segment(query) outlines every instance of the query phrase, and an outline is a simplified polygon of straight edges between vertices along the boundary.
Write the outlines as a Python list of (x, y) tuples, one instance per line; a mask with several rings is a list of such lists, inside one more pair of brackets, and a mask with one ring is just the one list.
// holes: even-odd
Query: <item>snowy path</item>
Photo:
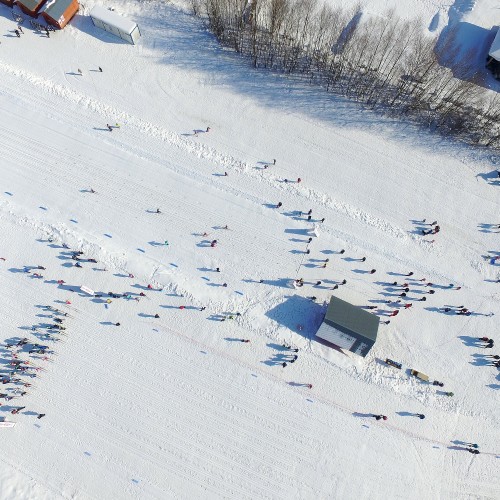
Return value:
[[(457, 498), (498, 496), (498, 371), (485, 365), (484, 352), (472, 340), (480, 335), (494, 336), (499, 309), (498, 270), (481, 256), (498, 248), (498, 235), (488, 224), (497, 224), (500, 191), (484, 177), (494, 168), (477, 153), (400, 129), (397, 141), (389, 138), (395, 126), (341, 101), (332, 120), (324, 102), (317, 115), (307, 110), (324, 98), (276, 76), (253, 73), (233, 55), (220, 52), (192, 19), (167, 6), (161, 11), (170, 16), (167, 25), (146, 5), (144, 13), (144, 44), (136, 48), (107, 43), (73, 26), (50, 40), (53, 58), (30, 59), (30, 50), (41, 42), (31, 32), (19, 40), (18, 49), (0, 54), (0, 224), (3, 236), (0, 267), (1, 341), (33, 335), (29, 328), (47, 315), (38, 305), (71, 299), (67, 336), (53, 347), (57, 353), (22, 402), (28, 414), (16, 416), (17, 426), (2, 434), (1, 498)], [(389, 285), (409, 271), (443, 286), (453, 282), (463, 287), (458, 291), (439, 289), (380, 329), (379, 341), (366, 360), (346, 356), (312, 340), (335, 281), (348, 280), (335, 294), (358, 305), (376, 304), (387, 311), (384, 301), (397, 295)], [(164, 287), (162, 292), (147, 290), (139, 303), (116, 298), (109, 304), (55, 285), (62, 278), (68, 287), (84, 285), (101, 292), (138, 294), (149, 283)], [(445, 383), (453, 399), (380, 362), (388, 355)], [(438, 219), (443, 230), (431, 245), (415, 232), (411, 219)], [(458, 317), (437, 313), (437, 307), (459, 303), (486, 316)], [(62, 242), (99, 261), (76, 270)], [(86, 70), (83, 79), (71, 74), (77, 56), (89, 66), (103, 60), (103, 75)], [(282, 369), (284, 340), (300, 347), (299, 360)], [(313, 224), (296, 213), (313, 209), (313, 219), (326, 218), (310, 245), (306, 244)], [(479, 457), (466, 453), (457, 442), (466, 438), (482, 444)], [(47, 266), (44, 281), (22, 273), (23, 265)], [(289, 280), (301, 276), (307, 283), (302, 290), (289, 288)], [(411, 297), (418, 298), (428, 289), (413, 281)], [(368, 416), (373, 412), (390, 415), (382, 425)], [(190, 131), (211, 125), (212, 131), (193, 137)], [(118, 121), (122, 126), (111, 133), (103, 126)], [(263, 170), (261, 162), (275, 158), (278, 164)], [(235, 320), (217, 321), (237, 311), (243, 315)], [(8, 351), (1, 350), (2, 365), (7, 365)], [(13, 400), (0, 408), (0, 413), (7, 414)], [(281, 182), (301, 176), (302, 184)], [(8, 17), (0, 17), (0, 24), (10, 28)], [(48, 414), (39, 422), (32, 411)], [(136, 3), (121, 5), (137, 13)], [(352, 260), (366, 255), (367, 263)], [(413, 413), (426, 413), (422, 422)], [(313, 383), (312, 391), (299, 384)]]

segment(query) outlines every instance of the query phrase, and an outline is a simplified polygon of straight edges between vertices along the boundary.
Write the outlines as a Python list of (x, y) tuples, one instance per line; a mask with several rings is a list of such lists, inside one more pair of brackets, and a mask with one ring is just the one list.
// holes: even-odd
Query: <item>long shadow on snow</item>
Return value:
[[(480, 157), (494, 165), (500, 158), (486, 149), (476, 149), (472, 152), (468, 146), (432, 133), (417, 125), (377, 114), (354, 102), (327, 92), (321, 88), (306, 83), (303, 78), (262, 69), (253, 69), (250, 58), (240, 56), (232, 50), (223, 48), (206, 28), (201, 20), (171, 5), (142, 3), (134, 18), (149, 36), (141, 38), (141, 44), (158, 57), (158, 62), (168, 67), (174, 65), (189, 72), (195, 71), (198, 79), (203, 80), (203, 72), (209, 84), (215, 87), (226, 87), (269, 108), (278, 110), (289, 109), (311, 118), (334, 124), (339, 127), (360, 129), (401, 141), (407, 145), (433, 154), (437, 147), (444, 153), (456, 158), (466, 156)], [(90, 21), (81, 27), (77, 16), (76, 26), (109, 43), (108, 35), (92, 26)], [(163, 19), (168, 19), (168, 28), (164, 23)]]

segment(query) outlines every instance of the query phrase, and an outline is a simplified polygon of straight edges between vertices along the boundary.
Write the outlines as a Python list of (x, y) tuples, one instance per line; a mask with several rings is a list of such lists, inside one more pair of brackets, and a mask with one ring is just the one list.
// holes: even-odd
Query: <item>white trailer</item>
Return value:
[(96, 6), (90, 11), (90, 16), (95, 26), (107, 31), (115, 35), (132, 44), (135, 44), (139, 39), (141, 35), (138, 25), (134, 22), (120, 16), (114, 12), (101, 6)]

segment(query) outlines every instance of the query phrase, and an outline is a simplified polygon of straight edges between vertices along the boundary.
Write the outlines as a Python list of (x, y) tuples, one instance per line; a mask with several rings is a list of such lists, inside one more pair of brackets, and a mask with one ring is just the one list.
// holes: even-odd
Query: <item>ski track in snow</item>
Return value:
[[(252, 176), (252, 166), (217, 151), (206, 145), (182, 138), (177, 134), (161, 128), (122, 111), (106, 105), (89, 97), (18, 68), (0, 62), (0, 70), (22, 80), (35, 88), (89, 110), (102, 116), (104, 122), (111, 115), (127, 127), (136, 129), (140, 133), (178, 148), (194, 156), (208, 160), (221, 167)], [(295, 190), (297, 195), (334, 210), (348, 217), (380, 230), (395, 238), (403, 239), (407, 238), (406, 232), (384, 220), (375, 217), (342, 201), (335, 200), (323, 193), (318, 193), (306, 188), (299, 187)], [(272, 183), (274, 177), (268, 177), (267, 182)], [(253, 173), (254, 178), (259, 174)], [(195, 173), (191, 170), (190, 175)]]
[[(248, 160), (252, 145), (236, 145), (231, 155), (203, 143), (203, 135), (191, 140), (115, 107), (10, 64), (0, 62), (5, 113), (0, 129), (4, 190), (0, 203), (6, 262), (0, 262), (3, 339), (38, 338), (29, 325), (49, 321), (39, 305), (71, 299), (72, 304), (57, 306), (70, 312), (67, 334), (52, 346), (57, 352), (26, 398), (27, 409), (47, 411), (47, 418), (32, 426), (32, 415), (19, 415), (18, 426), (5, 434), (0, 485), (5, 477), (8, 498), (249, 498), (402, 498), (433, 498), (498, 497), (497, 452), (498, 421), (494, 371), (480, 365), (482, 352), (471, 346), (470, 339), (495, 330), (495, 318), (446, 316), (435, 311), (442, 303), (467, 300), (467, 306), (482, 313), (498, 306), (500, 295), (482, 281), (497, 270), (478, 255), (477, 248), (496, 241), (494, 235), (472, 236), (470, 221), (494, 212), (498, 200), (478, 189), (464, 198), (472, 215), (446, 229), (438, 245), (433, 245), (388, 219), (406, 222), (408, 207), (396, 207), (394, 214), (374, 208), (373, 213), (356, 207), (357, 202), (369, 209), (376, 195), (349, 203), (328, 194), (328, 186), (286, 183), (270, 169), (265, 177)], [(463, 284), (462, 293), (440, 290), (423, 306), (403, 313), (379, 333), (379, 341), (365, 360), (348, 357), (312, 340), (326, 308), (304, 298), (316, 293), (322, 301), (332, 294), (325, 288), (289, 289), (289, 280), (302, 275), (308, 281), (348, 278), (348, 284), (336, 293), (356, 303), (381, 302), (392, 293), (382, 283), (406, 278), (384, 274), (395, 269), (412, 270), (437, 282)], [(422, 194), (410, 194), (424, 211), (434, 195), (461, 193), (465, 173), (447, 177), (446, 171), (428, 171), (418, 168), (423, 184)], [(311, 226), (288, 207), (310, 206), (326, 211), (327, 223), (319, 227), (320, 237), (313, 239), (311, 260), (304, 251)], [(107, 305), (76, 290), (84, 284), (95, 290), (138, 293), (148, 282), (162, 291), (148, 291), (140, 303), (117, 298)], [(344, 130), (352, 147), (390, 159), (386, 142), (363, 144), (363, 138)], [(457, 394), (451, 399), (406, 373), (410, 367), (422, 370)], [(374, 278), (366, 277), (366, 267), (330, 254), (343, 246), (350, 258), (366, 254), (378, 271)], [(278, 363), (284, 341), (300, 347), (300, 361), (283, 369)], [(61, 242), (99, 260), (76, 271)], [(479, 458), (449, 447), (458, 437), (482, 442)], [(22, 273), (23, 265), (46, 264), (43, 281)], [(108, 121), (111, 115), (123, 126), (109, 135), (96, 127), (96, 121)], [(403, 362), (402, 372), (383, 364), (387, 354)], [(216, 249), (205, 248), (201, 231), (220, 241)], [(372, 411), (388, 413), (389, 421), (381, 424), (368, 417)], [(425, 411), (425, 422), (395, 413)], [(314, 140), (304, 138), (299, 147), (320, 149)], [(241, 312), (243, 316), (220, 323), (216, 317)], [(83, 192), (95, 182), (104, 189), (95, 195)], [(210, 74), (199, 76), (203, 86), (218, 79)], [(333, 269), (316, 269), (327, 255)], [(270, 209), (275, 199), (284, 200), (283, 210)], [(223, 170), (229, 171), (229, 182), (219, 182)], [(68, 288), (56, 286), (55, 279), (65, 279)], [(163, 215), (144, 213), (161, 206)], [(351, 481), (354, 470), (363, 480)], [(313, 382), (313, 391), (299, 385)], [(189, 309), (207, 305), (206, 312)], [(312, 119), (307, 126), (322, 128)], [(467, 177), (477, 172), (468, 165)], [(133, 4), (137, 14), (144, 6)], [(228, 289), (218, 288), (227, 279)], [(212, 270), (221, 264), (222, 274)], [(423, 291), (412, 283), (414, 293)]]

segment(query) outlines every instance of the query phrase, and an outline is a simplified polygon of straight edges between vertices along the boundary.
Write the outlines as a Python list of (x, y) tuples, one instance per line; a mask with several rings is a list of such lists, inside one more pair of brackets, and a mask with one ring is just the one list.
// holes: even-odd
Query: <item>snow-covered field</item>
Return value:
[[(131, 46), (93, 27), (87, 15), (91, 1), (66, 29), (47, 38), (28, 28), (18, 40), (9, 7), (0, 5), (0, 216), (0, 322), (3, 345), (24, 338), (49, 346), (53, 354), (28, 356), (26, 348), (20, 356), (40, 368), (23, 398), (1, 401), (0, 414), (17, 425), (1, 429), (0, 490), (1, 499), (163, 499), (170, 498), (431, 499), (500, 498), (500, 420), (498, 416), (500, 372), (484, 357), (500, 350), (482, 348), (476, 337), (498, 338), (500, 268), (486, 256), (499, 254), (500, 159), (486, 151), (476, 151), (376, 115), (280, 75), (253, 71), (245, 61), (222, 49), (193, 17), (165, 2), (115, 2), (116, 11), (138, 21), (143, 35), (140, 45)], [(414, 305), (380, 327), (377, 343), (366, 359), (337, 351), (313, 339), (332, 293), (359, 306), (377, 305), (382, 316), (408, 302)], [(59, 343), (39, 339), (52, 313), (43, 307), (48, 304), (69, 313)], [(419, 16), (449, 15), (450, 1), (404, 1)], [(486, 20), (495, 2), (478, 0), (466, 14), (465, 2), (454, 2), (464, 15)], [(401, 305), (387, 305), (399, 292), (389, 284), (407, 279), (411, 292)], [(422, 383), (407, 374), (412, 367), (444, 383), (444, 388)], [(417, 220), (438, 221), (442, 232), (423, 238)], [(445, 305), (463, 305), (474, 312), (470, 317), (441, 312)], [(284, 341), (300, 349), (296, 363), (280, 366), (289, 356)], [(11, 350), (1, 347), (2, 375), (10, 372)], [(82, 269), (74, 268), (70, 250), (83, 250)], [(24, 271), (24, 266), (45, 266), (40, 279)], [(404, 364), (401, 372), (382, 363), (387, 356)], [(479, 456), (466, 452), (464, 442), (479, 443)], [(82, 284), (105, 296), (92, 298), (79, 290)], [(372, 1), (366, 9), (381, 11), (386, 2)], [(296, 290), (289, 284), (301, 276), (307, 284)], [(108, 293), (129, 293), (131, 298), (109, 298)], [(0, 391), (11, 395), (16, 385), (5, 384)], [(308, 247), (307, 241), (314, 226), (319, 232)], [(371, 414), (387, 414), (388, 421), (376, 421)], [(312, 209), (312, 222), (297, 214)], [(421, 280), (435, 283), (433, 296)], [(333, 292), (334, 284), (345, 279), (347, 283)], [(120, 124), (109, 132), (105, 124)], [(16, 416), (10, 410), (25, 406)]]

